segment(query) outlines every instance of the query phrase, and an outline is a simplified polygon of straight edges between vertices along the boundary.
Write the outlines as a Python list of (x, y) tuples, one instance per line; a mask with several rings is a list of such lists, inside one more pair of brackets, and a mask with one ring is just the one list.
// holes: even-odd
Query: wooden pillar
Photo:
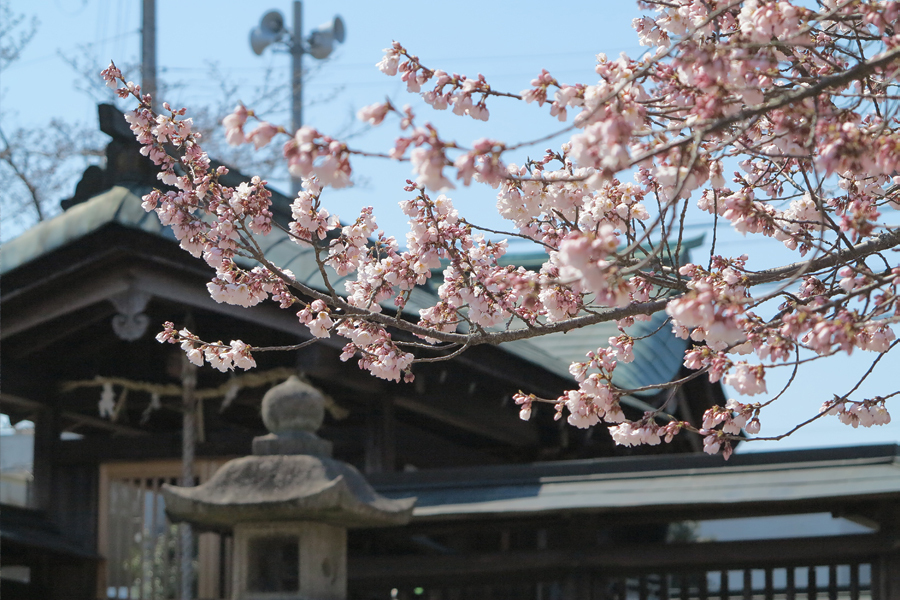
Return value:
[(31, 506), (36, 509), (50, 510), (53, 497), (53, 470), (60, 432), (58, 407), (54, 406), (50, 407), (41, 407), (33, 417), (35, 431), (34, 436), (33, 475)]
[(396, 467), (395, 423), (393, 398), (387, 397), (379, 397), (370, 404), (366, 422), (365, 447), (365, 472), (369, 474), (383, 472), (393, 472)]
[(591, 580), (589, 571), (582, 569), (567, 574), (563, 580), (564, 597), (571, 600), (591, 600)]
[(388, 397), (383, 399), (382, 404), (382, 421), (381, 425), (382, 441), (382, 452), (383, 470), (387, 472), (392, 472), (396, 470), (396, 445), (395, 441), (396, 437), (395, 424), (394, 403), (392, 398)]
[(877, 600), (892, 600), (900, 598), (900, 552), (894, 552), (880, 557), (879, 557), (877, 566), (873, 571), (873, 575), (878, 574), (873, 578), (879, 581), (873, 581), (873, 598)]
[[(182, 356), (182, 393), (183, 399), (182, 458), (182, 470), (181, 485), (185, 487), (193, 487), (195, 483), (194, 465), (196, 441), (196, 418), (197, 400), (195, 394), (197, 379), (197, 367), (188, 360), (186, 356)], [(179, 523), (180, 543), (180, 600), (190, 600), (193, 596), (194, 571), (193, 562), (194, 548), (192, 527), (188, 522)]]
[(883, 535), (892, 540), (894, 551), (879, 556), (873, 565), (873, 579), (872, 584), (874, 600), (889, 600), (900, 599), (900, 550), (896, 550), (900, 545), (900, 508), (892, 502), (881, 507), (881, 514), (879, 519)]

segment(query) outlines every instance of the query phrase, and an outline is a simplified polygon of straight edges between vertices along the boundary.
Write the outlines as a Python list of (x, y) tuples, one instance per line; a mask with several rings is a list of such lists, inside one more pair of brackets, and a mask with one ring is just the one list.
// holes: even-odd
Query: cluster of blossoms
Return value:
[(550, 114), (560, 121), (565, 121), (567, 117), (567, 106), (579, 107), (583, 105), (585, 87), (582, 83), (572, 86), (558, 83), (545, 68), (538, 77), (531, 81), (531, 87), (521, 93), (522, 98), (526, 103), (537, 102), (540, 107), (548, 100), (548, 91), (551, 86), (557, 88), (551, 103)]
[(349, 159), (349, 152), (346, 145), (309, 127), (301, 127), (285, 145), (283, 153), (288, 165), (288, 170), (293, 177), (310, 177), (315, 175), (321, 184), (337, 188), (349, 186), (352, 171)]
[(891, 422), (891, 417), (886, 407), (884, 397), (856, 402), (839, 399), (828, 401), (823, 404), (820, 412), (830, 415), (836, 415), (841, 422), (856, 428), (860, 425), (864, 427), (871, 427), (875, 425), (885, 425)]
[(340, 236), (330, 243), (327, 264), (335, 269), (339, 276), (343, 276), (357, 270), (366, 254), (366, 247), (370, 238), (375, 232), (377, 228), (371, 207), (367, 207), (362, 210), (360, 215), (354, 223), (343, 227)]
[(713, 350), (723, 350), (746, 340), (741, 318), (744, 311), (743, 301), (748, 297), (743, 272), (747, 258), (744, 254), (736, 260), (726, 260), (721, 257), (714, 257), (714, 271), (709, 271), (695, 264), (687, 264), (679, 269), (679, 274), (690, 279), (687, 285), (688, 293), (670, 302), (665, 309), (671, 318), (675, 332), (683, 337), (688, 333), (694, 341), (703, 341)]
[[(450, 75), (440, 70), (431, 70), (421, 65), (418, 57), (409, 54), (396, 40), (392, 46), (384, 50), (386, 56), (376, 65), (383, 74), (394, 76), (400, 73), (410, 92), (419, 93), (424, 85), (434, 78), (434, 88), (422, 94), (424, 101), (437, 110), (444, 110), (451, 106), (454, 113), (461, 116), (465, 115), (481, 121), (488, 121), (489, 112), (485, 104), (487, 97), (492, 94), (491, 88), (480, 74), (475, 80), (456, 74)], [(481, 95), (477, 101), (473, 101), (473, 95)]]
[[(856, 348), (872, 352), (887, 352), (896, 336), (888, 324), (878, 322), (860, 323), (858, 317), (850, 311), (842, 310), (827, 319), (818, 314), (813, 314), (796, 327), (800, 331), (807, 331), (800, 340), (819, 355), (830, 355), (839, 350), (849, 354)], [(796, 323), (801, 320), (799, 315), (810, 314), (799, 310), (796, 319), (790, 319), (790, 323)]]
[(357, 112), (357, 118), (361, 121), (366, 122), (373, 126), (381, 125), (387, 115), (393, 108), (389, 101), (384, 103), (377, 103), (364, 107)]
[(632, 352), (634, 340), (626, 334), (609, 338), (610, 346), (587, 352), (585, 361), (572, 363), (569, 368), (570, 373), (579, 384), (578, 389), (569, 391), (556, 400), (557, 418), (561, 418), (563, 406), (569, 411), (568, 423), (580, 428), (592, 427), (602, 420), (608, 423), (624, 423), (625, 416), (619, 403), (620, 391), (612, 382), (613, 373), (619, 361), (626, 363), (635, 360)]
[(593, 374), (590, 378), (582, 382), (579, 389), (567, 391), (561, 399), (563, 404), (569, 413), (567, 420), (569, 424), (582, 429), (594, 426), (602, 420), (611, 423), (618, 423), (624, 421), (625, 417), (618, 403), (618, 397), (610, 383)]
[(224, 259), (218, 264), (216, 276), (207, 284), (207, 288), (212, 298), (218, 302), (245, 307), (255, 306), (264, 300), (270, 297), (284, 308), (291, 306), (296, 300), (286, 283), (295, 280), (293, 273), (289, 270), (283, 270), (280, 274), (276, 274), (262, 267), (256, 267), (249, 271), (239, 268), (231, 259)]
[[(455, 147), (455, 144), (443, 141), (434, 127), (430, 123), (424, 126), (413, 128), (409, 136), (398, 138), (389, 154), (391, 158), (398, 160), (402, 159), (410, 147), (409, 160), (416, 175), (416, 184), (432, 191), (451, 189), (456, 186), (444, 175), (444, 168), (453, 165), (447, 156), (447, 150)], [(493, 147), (493, 143), (481, 141), (471, 153), (462, 156), (457, 160), (458, 166), (471, 161), (471, 165), (460, 171), (458, 178), (463, 179), (467, 185), (471, 182), (472, 176), (476, 173), (477, 167), (474, 161), (479, 154), (488, 154)], [(466, 157), (471, 155), (471, 159)]]
[[(349, 186), (352, 171), (349, 159), (349, 150), (346, 145), (309, 127), (300, 127), (283, 146), (283, 155), (287, 162), (289, 172), (293, 177), (304, 178), (315, 176), (323, 184), (338, 188)], [(230, 145), (240, 145), (246, 143), (253, 143), (255, 148), (259, 149), (269, 144), (278, 133), (289, 134), (284, 128), (261, 120), (255, 129), (244, 135), (243, 129), (249, 117), (255, 117), (254, 112), (239, 104), (223, 121), (226, 139)]]
[(710, 454), (716, 454), (721, 447), (726, 456), (730, 455), (732, 449), (731, 440), (738, 439), (742, 431), (748, 434), (758, 434), (761, 428), (761, 424), (759, 418), (760, 404), (747, 404), (738, 402), (732, 399), (728, 401), (725, 407), (714, 406), (704, 412), (702, 426), (698, 433), (704, 436), (704, 451)]
[(560, 276), (563, 280), (576, 281), (581, 289), (594, 293), (598, 304), (608, 306), (625, 306), (630, 302), (628, 282), (619, 273), (619, 266), (612, 260), (606, 260), (610, 255), (614, 255), (619, 244), (619, 239), (613, 226), (609, 224), (602, 224), (594, 234), (586, 235), (574, 232), (565, 238), (559, 245)]
[(402, 377), (404, 381), (411, 382), (414, 378), (410, 368), (415, 355), (405, 352), (394, 343), (390, 334), (382, 327), (363, 321), (348, 319), (338, 325), (338, 333), (351, 341), (343, 349), (340, 359), (346, 361), (358, 354), (360, 367), (369, 371), (375, 376), (386, 380), (399, 381)]
[(330, 337), (330, 329), (335, 325), (330, 316), (330, 312), (326, 304), (321, 300), (315, 300), (297, 313), (299, 320), (309, 328), (311, 334), (317, 338), (325, 338)]
[(320, 198), (321, 188), (316, 178), (302, 180), (302, 189), (291, 205), (292, 220), (289, 226), (293, 241), (302, 246), (306, 246), (314, 244), (316, 240), (324, 240), (328, 232), (339, 225), (339, 221), (328, 213), (327, 209), (321, 208)]
[(633, 446), (645, 444), (650, 445), (658, 445), (663, 442), (670, 443), (674, 438), (684, 427), (686, 423), (679, 421), (671, 421), (665, 425), (661, 426), (656, 423), (652, 413), (647, 413), (642, 421), (634, 422), (625, 422), (608, 428), (613, 439), (617, 444), (625, 446)]
[[(387, 380), (412, 379), (415, 356), (392, 340), (382, 311), (392, 300), (399, 313), (394, 326), (429, 342), (493, 343), (505, 332), (525, 330), (524, 337), (615, 319), (623, 332), (570, 368), (578, 387), (548, 401), (577, 428), (607, 423), (618, 444), (659, 444), (686, 430), (701, 435), (705, 452), (730, 454), (738, 436), (759, 432), (761, 403), (709, 408), (699, 424), (655, 410), (629, 420), (619, 401), (623, 395), (679, 384), (667, 381), (641, 390), (621, 390), (612, 382), (616, 364), (634, 360), (635, 347), (645, 342), (624, 329), (664, 309), (677, 336), (688, 340), (683, 364), (748, 396), (767, 394), (766, 373), (774, 367), (856, 349), (885, 354), (897, 345), (895, 328), (900, 319), (900, 269), (889, 251), (900, 246), (900, 232), (881, 221), (883, 212), (900, 208), (900, 130), (894, 117), (898, 100), (887, 92), (900, 80), (900, 2), (822, 2), (817, 10), (786, 1), (747, 0), (729, 5), (692, 0), (640, 3), (649, 12), (632, 23), (642, 44), (652, 48), (643, 58), (597, 56), (595, 84), (562, 84), (544, 69), (520, 95), (495, 91), (481, 75), (472, 78), (427, 67), (398, 42), (386, 49), (377, 69), (401, 79), (432, 108), (487, 121), (489, 104), (504, 99), (549, 106), (550, 117), (572, 123), (566, 142), (535, 160), (507, 160), (521, 145), (482, 136), (466, 147), (446, 138), (431, 124), (415, 125), (413, 111), (384, 102), (363, 107), (357, 117), (375, 127), (397, 112), (402, 132), (387, 156), (409, 161), (413, 174), (405, 189), (414, 196), (400, 203), (411, 224), (404, 244), (378, 230), (371, 207), (345, 225), (322, 205), (323, 189), (350, 185), (352, 149), (308, 126), (293, 132), (267, 122), (241, 104), (224, 121), (228, 143), (263, 147), (280, 134), (288, 136), (283, 151), (290, 173), (305, 180), (292, 205), (291, 239), (313, 252), (323, 274), (328, 266), (346, 279), (343, 299), (304, 286), (285, 271), (240, 268), (237, 256), (257, 257), (252, 237), (271, 230), (270, 195), (259, 178), (231, 189), (218, 183), (226, 169), (213, 170), (183, 109), (155, 115), (147, 98), (112, 65), (102, 75), (121, 97), (136, 97), (141, 104), (127, 120), (166, 188), (144, 196), (144, 209), (155, 210), (185, 248), (217, 270), (209, 289), (215, 300), (249, 307), (270, 297), (285, 308), (300, 303), (298, 317), (316, 338), (336, 334), (349, 340), (342, 357)], [(445, 195), (430, 196), (455, 185), (485, 184), (496, 190), (496, 208), (518, 237), (533, 241), (547, 256), (539, 269), (504, 264), (508, 244), (481, 237)], [(737, 233), (776, 241), (793, 262), (764, 270), (747, 256), (722, 256), (714, 236), (707, 264), (689, 262), (684, 252), (684, 223), (691, 210), (728, 223)], [(206, 360), (218, 368), (244, 364), (242, 347), (203, 343), (188, 333), (166, 329), (164, 340), (181, 342), (193, 361)], [(884, 400), (855, 402), (845, 398), (822, 409), (852, 426), (882, 424), (889, 420)], [(436, 300), (411, 322), (404, 310), (413, 290), (441, 272)], [(516, 396), (522, 418), (530, 418), (536, 397), (523, 392)], [(729, 179), (726, 165), (739, 166)]]
[(177, 331), (173, 323), (165, 322), (163, 331), (156, 335), (156, 340), (161, 343), (180, 344), (190, 362), (198, 366), (202, 366), (205, 360), (213, 367), (222, 372), (236, 368), (247, 369), (256, 368), (256, 363), (251, 353), (251, 347), (239, 340), (232, 340), (229, 345), (224, 345), (221, 341), (213, 343), (204, 343), (195, 335), (185, 328)]
[(779, 211), (770, 204), (755, 200), (747, 189), (728, 194), (707, 190), (702, 195), (698, 203), (699, 208), (722, 217), (731, 222), (735, 230), (741, 233), (757, 233), (779, 240), (790, 250), (798, 250), (802, 257), (813, 247), (816, 239), (823, 229), (823, 212), (808, 193), (801, 198), (792, 200), (787, 210)]

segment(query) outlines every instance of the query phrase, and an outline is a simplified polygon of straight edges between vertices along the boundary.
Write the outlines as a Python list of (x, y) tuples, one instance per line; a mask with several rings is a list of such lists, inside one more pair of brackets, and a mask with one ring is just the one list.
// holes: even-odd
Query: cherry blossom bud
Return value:
[(253, 142), (254, 146), (257, 150), (268, 144), (274, 136), (279, 131), (277, 127), (267, 122), (263, 122), (246, 136), (246, 141)]
[(392, 108), (390, 103), (378, 103), (369, 105), (364, 107), (357, 112), (357, 118), (361, 121), (367, 122), (374, 126), (376, 126), (382, 123), (385, 117)]

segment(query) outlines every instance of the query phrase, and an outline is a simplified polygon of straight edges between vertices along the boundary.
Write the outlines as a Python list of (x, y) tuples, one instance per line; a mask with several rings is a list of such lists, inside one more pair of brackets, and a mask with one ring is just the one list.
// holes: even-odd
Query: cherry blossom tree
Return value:
[[(41, 221), (58, 211), (59, 194), (71, 184), (72, 179), (94, 159), (102, 154), (98, 133), (79, 124), (53, 119), (38, 127), (19, 126), (17, 113), (0, 109), (0, 175), (4, 182), (4, 192), (0, 198), (3, 221), (0, 227), (0, 239), (6, 238), (11, 233), (37, 221)], [(39, 26), (37, 18), (14, 12), (6, 1), (0, 1), (0, 77), (18, 60), (35, 35)]]
[[(607, 424), (619, 445), (660, 444), (687, 430), (703, 435), (705, 452), (729, 454), (736, 439), (776, 439), (829, 414), (854, 427), (884, 424), (891, 420), (885, 403), (900, 393), (892, 389), (872, 398), (855, 395), (861, 381), (781, 436), (758, 437), (766, 407), (789, 391), (767, 389), (767, 375), (774, 369), (797, 370), (823, 357), (857, 351), (872, 353), (872, 369), (899, 344), (893, 328), (900, 318), (899, 229), (882, 216), (900, 208), (900, 95), (900, 1), (823, 0), (811, 7), (788, 1), (671, 0), (638, 2), (645, 14), (633, 24), (646, 53), (638, 58), (597, 56), (597, 81), (566, 84), (544, 70), (520, 93), (494, 89), (484, 77), (447, 73), (394, 41), (376, 67), (388, 76), (398, 76), (431, 107), (483, 122), (510, 102), (531, 103), (536, 119), (555, 119), (568, 141), (533, 160), (525, 157), (547, 139), (511, 143), (484, 138), (463, 144), (389, 101), (360, 109), (358, 118), (376, 127), (396, 117), (401, 135), (387, 152), (359, 149), (308, 126), (292, 132), (241, 104), (224, 121), (229, 143), (261, 148), (280, 140), (289, 172), (305, 182), (292, 205), (293, 220), (285, 231), (296, 244), (312, 249), (322, 279), (321, 290), (308, 286), (266, 258), (256, 240), (274, 228), (266, 182), (258, 178), (234, 188), (222, 186), (183, 108), (152, 112), (149, 99), (112, 64), (102, 74), (108, 85), (139, 104), (126, 118), (166, 187), (144, 196), (143, 206), (172, 228), (184, 249), (216, 269), (208, 290), (216, 301), (250, 307), (268, 299), (295, 313), (313, 339), (338, 336), (347, 340), (342, 356), (383, 379), (412, 381), (416, 362), (448, 360), (476, 344), (501, 344), (614, 320), (622, 332), (569, 367), (578, 385), (558, 398), (540, 398), (523, 391), (515, 398), (527, 420), (535, 402), (548, 402), (576, 428)], [(379, 230), (372, 207), (345, 221), (326, 209), (329, 190), (351, 185), (354, 160), (406, 160), (412, 172), (401, 207), (410, 220), (405, 244)], [(630, 391), (611, 383), (617, 363), (633, 361), (636, 343), (626, 328), (661, 311), (677, 336), (691, 339), (683, 359), (692, 376)], [(721, 255), (714, 238), (710, 255), (697, 263), (682, 263), (686, 216), (699, 210), (728, 223), (738, 232), (782, 246), (789, 259), (776, 268), (752, 269), (750, 257)], [(743, 399), (709, 409), (698, 423), (686, 422), (666, 413), (666, 404), (636, 420), (627, 420), (618, 402), (624, 394), (673, 388), (697, 376), (730, 384)], [(191, 361), (223, 370), (254, 367), (253, 353), (266, 350), (241, 341), (208, 342), (168, 322), (158, 341), (180, 344)], [(485, 230), (455, 210), (449, 191), (456, 186), (483, 186), (510, 227), (504, 232)], [(530, 242), (547, 255), (539, 271), (501, 264), (508, 245), (497, 234)], [(437, 273), (441, 280), (436, 303), (413, 317), (405, 310), (412, 291)], [(234, 259), (252, 258), (259, 266), (244, 270)], [(333, 274), (348, 278), (343, 291), (333, 285)]]

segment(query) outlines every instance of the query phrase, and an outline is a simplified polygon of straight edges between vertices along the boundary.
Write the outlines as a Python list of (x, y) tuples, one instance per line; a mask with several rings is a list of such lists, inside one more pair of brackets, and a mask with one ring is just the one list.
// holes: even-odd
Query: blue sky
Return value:
[[(521, 92), (544, 67), (564, 83), (593, 83), (596, 53), (641, 55), (642, 50), (629, 23), (639, 12), (633, 3), (604, 0), (573, 1), (556, 10), (543, 1), (495, 2), (459, 0), (439, 3), (308, 2), (304, 3), (304, 34), (340, 13), (347, 27), (347, 40), (326, 63), (307, 57), (304, 64), (311, 72), (304, 85), (304, 121), (326, 133), (340, 134), (360, 107), (389, 98), (396, 105), (412, 104), (420, 124), (430, 120), (445, 136), (467, 145), (476, 138), (488, 137), (514, 143), (534, 139), (563, 129), (545, 110), (498, 98), (489, 103), (492, 115), (488, 124), (429, 109), (417, 97), (408, 94), (399, 78), (384, 77), (374, 66), (393, 39), (401, 42), (430, 67), (472, 76), (482, 73), (496, 90)], [(96, 124), (96, 100), (74, 89), (83, 80), (60, 56), (69, 56), (100, 71), (113, 58), (120, 67), (138, 64), (140, 44), (140, 2), (115, 0), (11, 0), (12, 12), (38, 16), (40, 23), (37, 34), (19, 61), (0, 75), (0, 106), (4, 122), (38, 126), (53, 117)], [(279, 9), (291, 23), (291, 1), (264, 2), (157, 0), (158, 63), (160, 80), (183, 84), (167, 99), (186, 107), (214, 104), (220, 87), (210, 70), (211, 63), (249, 99), (267, 67), (286, 82), (289, 72), (289, 56), (268, 50), (259, 58), (249, 48), (248, 33), (268, 9)], [(844, 374), (864, 371), (874, 355), (858, 352), (851, 357), (829, 358), (800, 375), (788, 395), (764, 414), (762, 435), (775, 435), (816, 412), (822, 401), (847, 391), (854, 383)], [(405, 197), (402, 187), (410, 174), (407, 165), (373, 160), (353, 162), (360, 186), (331, 193), (329, 210), (351, 220), (362, 206), (374, 205), (382, 228), (403, 240), (406, 223), (396, 203)], [(900, 410), (894, 425), (866, 430), (851, 430), (831, 416), (777, 444), (747, 444), (746, 451), (900, 441)], [(494, 228), (506, 228), (494, 209), (495, 197), (490, 189), (472, 188), (449, 193), (462, 213), (475, 223)], [(744, 238), (725, 225), (719, 232), (721, 254), (758, 253), (748, 266), (761, 269), (784, 258), (784, 252), (767, 250), (768, 242)], [(395, 119), (352, 138), (353, 147), (386, 151), (398, 133)], [(881, 364), (873, 376), (872, 394), (895, 390), (888, 364)], [(689, 220), (691, 235), (708, 231), (712, 222), (698, 214)], [(545, 147), (558, 147), (564, 137), (526, 149), (517, 159), (541, 155)], [(769, 379), (769, 393), (779, 390), (777, 381), (787, 381), (789, 368)], [(265, 115), (275, 123), (289, 125), (288, 112)], [(138, 81), (137, 70), (127, 76)]]

